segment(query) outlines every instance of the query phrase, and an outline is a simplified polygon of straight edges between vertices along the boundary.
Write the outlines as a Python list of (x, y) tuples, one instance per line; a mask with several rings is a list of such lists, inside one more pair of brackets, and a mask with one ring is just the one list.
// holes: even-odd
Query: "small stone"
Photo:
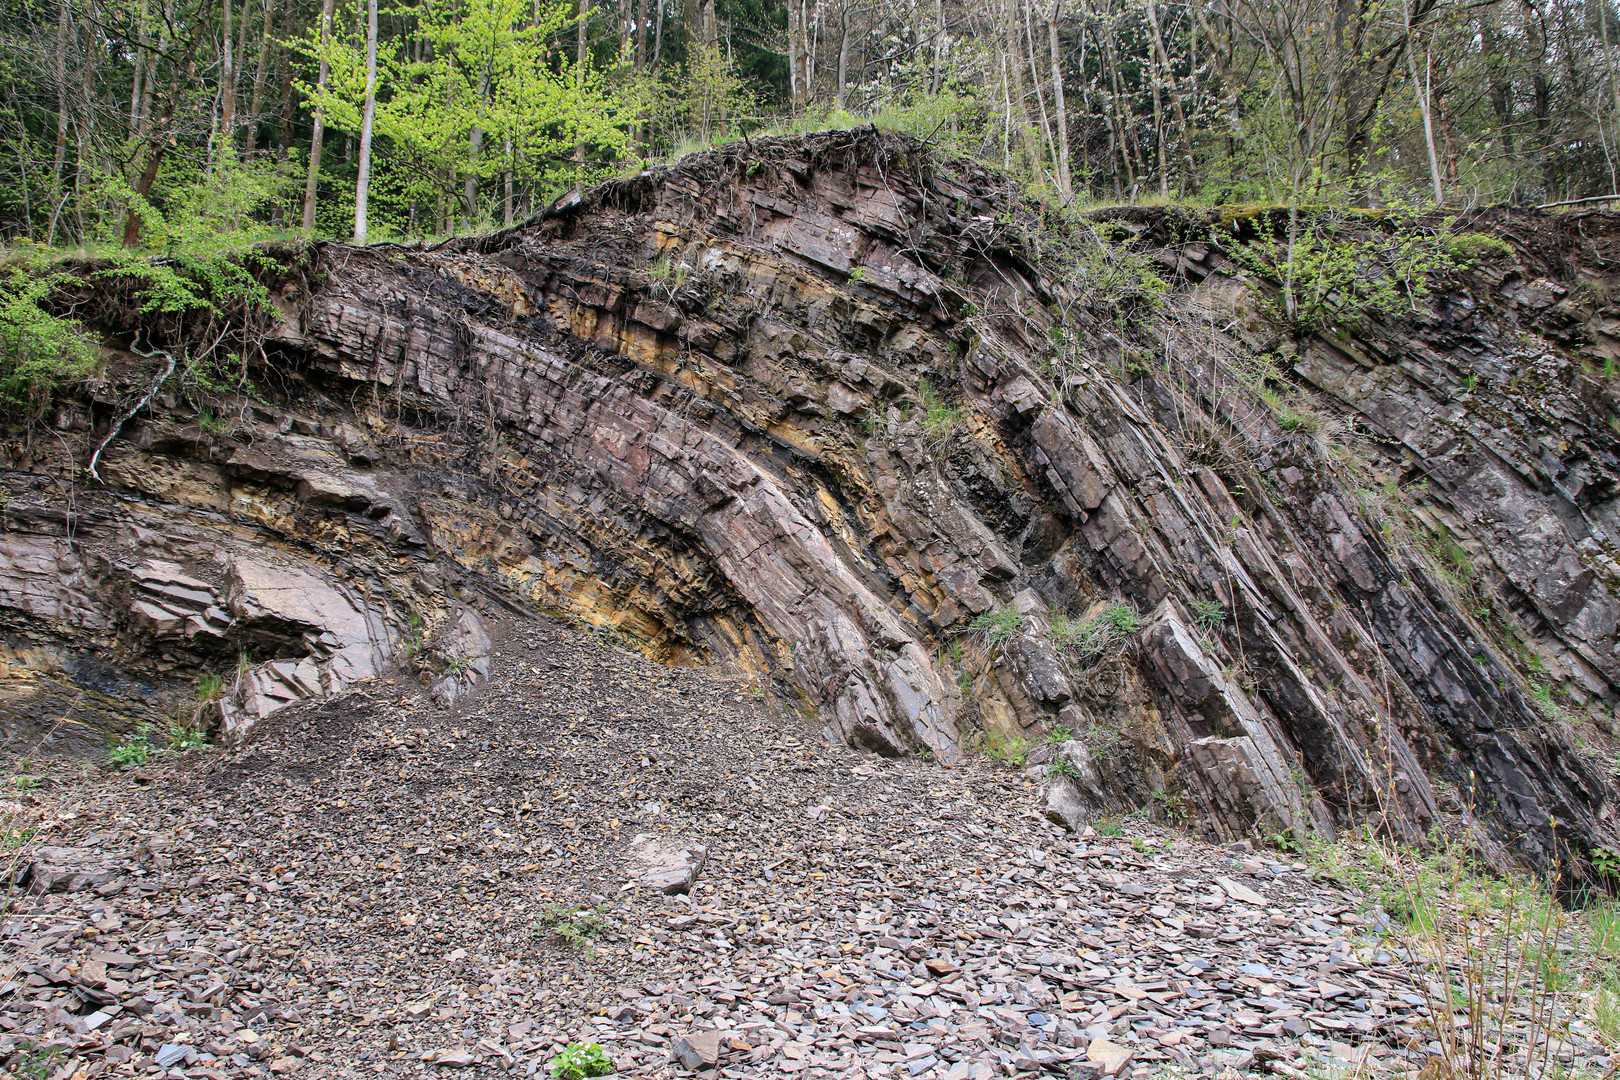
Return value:
[(1101, 1066), (1103, 1075), (1110, 1076), (1117, 1075), (1131, 1059), (1134, 1051), (1130, 1048), (1116, 1044), (1106, 1039), (1094, 1039), (1088, 1046), (1086, 1052), (1087, 1060)]
[(168, 1068), (182, 1061), (191, 1050), (189, 1046), (171, 1043), (162, 1045), (155, 1056), (155, 1063), (163, 1068)]
[(701, 845), (692, 844), (683, 846), (667, 844), (648, 834), (639, 834), (631, 845), (633, 857), (640, 864), (631, 875), (643, 884), (667, 895), (689, 894), (707, 860), (707, 849)]
[(270, 1068), (272, 1072), (278, 1074), (290, 1074), (297, 1070), (300, 1063), (298, 1059), (290, 1056), (284, 1056), (271, 1061)]
[(1264, 906), (1268, 903), (1263, 896), (1251, 889), (1226, 877), (1216, 877), (1215, 882), (1231, 899), (1256, 906)]
[(719, 1062), (720, 1034), (714, 1031), (697, 1031), (674, 1036), (671, 1040), (670, 1049), (682, 1066), (689, 1070), (696, 1071), (703, 1068), (712, 1068)]
[(433, 1064), (439, 1066), (457, 1068), (470, 1067), (476, 1063), (476, 1059), (470, 1052), (463, 1050), (448, 1050), (438, 1053), (434, 1059)]

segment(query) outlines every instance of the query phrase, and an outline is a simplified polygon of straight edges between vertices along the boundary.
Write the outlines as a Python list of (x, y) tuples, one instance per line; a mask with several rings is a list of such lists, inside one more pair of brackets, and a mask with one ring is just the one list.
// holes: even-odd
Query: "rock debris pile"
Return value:
[[(1219, 848), (1128, 819), (1120, 836), (1071, 834), (1045, 820), (1035, 779), (977, 759), (956, 768), (863, 756), (757, 699), (750, 689), (698, 670), (660, 668), (555, 624), (497, 623), (489, 686), (447, 716), (403, 680), (283, 711), (240, 750), (193, 753), (115, 775), (61, 765), (15, 799), (13, 824), (39, 830), (18, 865), (40, 891), (15, 895), (0, 928), (0, 1048), (14, 1073), (41, 1062), (57, 1076), (420, 1076), (455, 1068), (534, 1076), (569, 1042), (600, 1042), (624, 1076), (826, 1077), (1161, 1076), (1261, 1069), (1292, 1076), (1317, 1062), (1411, 1071), (1427, 1060), (1422, 1001), (1354, 893), (1246, 845)], [(1605, 1064), (1577, 1027), (1561, 1056), (1573, 1068)]]

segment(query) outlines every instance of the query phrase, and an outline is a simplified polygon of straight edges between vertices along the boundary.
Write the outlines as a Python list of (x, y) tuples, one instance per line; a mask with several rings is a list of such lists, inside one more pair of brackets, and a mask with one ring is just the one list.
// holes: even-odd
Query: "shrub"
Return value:
[(13, 268), (0, 283), (0, 412), (37, 420), (60, 390), (93, 377), (97, 369), (97, 351), (93, 340), (77, 322), (50, 315), (40, 305), (67, 277), (60, 274), (41, 275)]
[(1075, 621), (1062, 612), (1054, 612), (1051, 617), (1053, 643), (1060, 653), (1071, 653), (1081, 660), (1095, 660), (1117, 646), (1123, 645), (1127, 636), (1141, 629), (1142, 623), (1134, 609), (1120, 601), (1107, 606), (1104, 610), (1089, 620)]
[(577, 1042), (568, 1045), (550, 1064), (551, 1076), (557, 1080), (584, 1080), (611, 1074), (615, 1067), (611, 1059), (599, 1044)]
[(167, 749), (176, 752), (182, 752), (190, 750), (199, 749), (205, 745), (205, 740), (202, 732), (197, 728), (189, 724), (176, 724), (169, 727), (166, 737)]
[(123, 737), (109, 749), (109, 760), (114, 766), (141, 765), (146, 763), (152, 752), (149, 736), (149, 727), (143, 724), (138, 725), (133, 735)]

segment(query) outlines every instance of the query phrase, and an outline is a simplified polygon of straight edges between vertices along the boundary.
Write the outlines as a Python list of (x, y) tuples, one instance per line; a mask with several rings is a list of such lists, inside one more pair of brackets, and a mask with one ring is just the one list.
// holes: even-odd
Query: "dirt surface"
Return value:
[[(1366, 923), (1359, 896), (1267, 855), (1210, 846), (1127, 819), (1118, 837), (1070, 834), (1042, 819), (1035, 779), (981, 758), (955, 768), (860, 755), (739, 683), (702, 670), (658, 667), (556, 623), (497, 621), (491, 681), (455, 712), (440, 711), (404, 677), (277, 715), (242, 748), (169, 754), (122, 773), (73, 761), (41, 765), (10, 808), (14, 828), (31, 830), (16, 867), (47, 893), (16, 891), (0, 929), (0, 1057), (17, 1076), (418, 1076), (453, 1068), (537, 1075), (568, 1042), (601, 1042), (624, 1076), (669, 1077), (715, 1053), (725, 1077), (985, 1077), (1015, 1074), (1149, 1076), (1336, 1065), (1410, 1071), (1429, 1056), (1415, 1022), (1422, 1002)], [(665, 896), (633, 880), (636, 837), (708, 852), (690, 896)], [(1564, 1058), (1571, 1066), (1605, 1066), (1576, 1026)]]

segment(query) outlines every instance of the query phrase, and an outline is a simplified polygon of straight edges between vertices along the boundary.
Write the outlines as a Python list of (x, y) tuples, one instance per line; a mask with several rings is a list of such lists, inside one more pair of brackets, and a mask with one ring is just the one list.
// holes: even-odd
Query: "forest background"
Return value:
[(476, 230), (519, 220), (570, 187), (743, 134), (877, 122), (1009, 169), (1056, 205), (1100, 201), (1274, 202), (1358, 205), (1562, 202), (1620, 191), (1620, 18), (1610, 0), (680, 0), (5, 0), (0, 86), (0, 236), (10, 244), (164, 252), (301, 230), (334, 237), (407, 238)]

